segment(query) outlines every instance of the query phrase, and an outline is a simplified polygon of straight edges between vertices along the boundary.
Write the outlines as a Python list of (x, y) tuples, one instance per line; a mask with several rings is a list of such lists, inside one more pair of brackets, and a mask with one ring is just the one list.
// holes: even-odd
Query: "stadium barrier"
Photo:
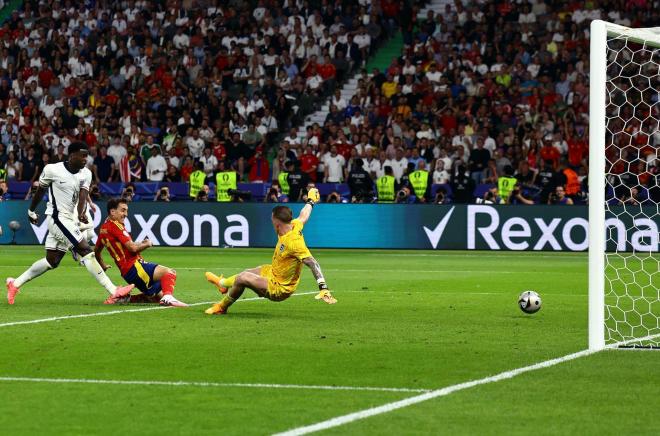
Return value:
[[(306, 241), (310, 247), (325, 248), (432, 249), (582, 251), (587, 250), (587, 208), (583, 206), (510, 206), (470, 205), (327, 204), (320, 204), (315, 207), (312, 217), (305, 228)], [(131, 203), (128, 227), (135, 241), (148, 237), (157, 245), (171, 246), (254, 247), (273, 247), (276, 240), (270, 220), (270, 212), (274, 204), (256, 203), (186, 203), (184, 208), (174, 204), (150, 202)], [(656, 213), (636, 214), (627, 206), (627, 213), (609, 216), (606, 225), (610, 242), (608, 249), (658, 251), (658, 230), (660, 219)], [(8, 223), (12, 220), (18, 221), (22, 227), (16, 233), (16, 243), (21, 244), (40, 244), (45, 240), (47, 225), (44, 220), (38, 227), (29, 223), (26, 214), (28, 201), (0, 202), (0, 223), (4, 231), (0, 239), (1, 244), (10, 243), (12, 236)], [(96, 227), (105, 219), (105, 203), (99, 201), (94, 220)], [(295, 216), (303, 205), (291, 204)], [(41, 203), (39, 211), (43, 214), (45, 203)]]

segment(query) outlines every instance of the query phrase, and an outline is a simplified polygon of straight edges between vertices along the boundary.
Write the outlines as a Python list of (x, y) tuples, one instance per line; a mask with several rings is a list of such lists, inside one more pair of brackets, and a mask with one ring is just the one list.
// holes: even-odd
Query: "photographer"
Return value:
[(4, 181), (0, 181), (0, 201), (6, 201), (10, 199), (10, 195), (8, 191), (8, 187), (7, 182), (3, 180)]
[(39, 183), (38, 181), (34, 181), (30, 189), (27, 193), (25, 199), (25, 200), (29, 200), (33, 198), (39, 187)]
[(95, 182), (91, 185), (89, 197), (94, 201), (99, 201), (103, 198), (102, 197), (100, 190), (97, 184)]
[(288, 196), (282, 194), (280, 188), (279, 184), (274, 183), (269, 190), (267, 194), (264, 199), (264, 202), (269, 203), (283, 203), (288, 202)]
[(335, 191), (334, 191), (328, 195), (326, 201), (326, 203), (342, 203), (343, 201), (339, 193)]
[(411, 194), (411, 190), (408, 186), (404, 186), (397, 192), (395, 200), (395, 203), (407, 204), (414, 203), (414, 198)]
[(560, 185), (555, 188), (555, 192), (550, 194), (548, 200), (548, 204), (553, 205), (572, 205), (574, 204), (572, 199), (566, 196), (564, 186)]
[(122, 196), (120, 197), (128, 203), (132, 202), (135, 198), (135, 189), (134, 185), (130, 184), (128, 184), (123, 190), (121, 195)]
[(209, 200), (208, 193), (209, 195), (210, 189), (208, 185), (203, 185), (203, 186), (199, 191), (193, 201), (198, 202), (208, 202)]
[(449, 203), (446, 191), (444, 187), (440, 187), (437, 191), (433, 202), (435, 204), (445, 204)]
[(532, 205), (536, 203), (530, 198), (528, 198), (528, 194), (527, 190), (523, 190), (521, 183), (516, 183), (512, 192), (509, 198), (509, 204), (518, 205)]
[(159, 191), (156, 194), (154, 201), (163, 202), (170, 202), (171, 200), (170, 196), (169, 189), (168, 187), (161, 187)]
[(504, 203), (502, 199), (499, 195), (498, 188), (496, 187), (492, 187), (484, 194), (483, 198), (477, 198), (475, 202), (478, 204), (489, 204), (487, 205), (496, 204), (502, 204)]

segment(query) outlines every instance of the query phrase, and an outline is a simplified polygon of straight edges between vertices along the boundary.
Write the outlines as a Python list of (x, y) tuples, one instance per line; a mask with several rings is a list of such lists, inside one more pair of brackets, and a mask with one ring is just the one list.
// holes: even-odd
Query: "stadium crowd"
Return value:
[[(585, 201), (588, 141), (589, 21), (598, 17), (633, 27), (650, 27), (658, 22), (658, 9), (651, 0), (593, 2), (558, 1), (456, 1), (442, 13), (416, 17), (421, 4), (404, 1), (248, 1), (242, 2), (200, 1), (128, 1), (114, 2), (28, 1), (0, 28), (0, 179), (34, 182), (45, 164), (64, 160), (71, 140), (82, 139), (90, 145), (89, 163), (97, 183), (190, 182), (192, 197), (210, 193), (224, 199), (242, 198), (212, 189), (222, 174), (234, 174), (226, 187), (236, 189), (236, 182), (273, 183), (265, 201), (299, 201), (309, 183), (348, 184), (348, 194), (329, 192), (329, 201), (473, 202), (525, 204), (544, 203), (571, 204)], [(657, 125), (641, 122), (635, 103), (622, 101), (622, 128), (635, 148), (609, 147), (608, 161), (613, 173), (627, 175), (616, 182), (631, 188), (617, 191), (616, 202), (640, 202), (652, 195), (659, 167), (655, 151), (660, 141)], [(380, 43), (400, 29), (404, 39), (404, 51), (384, 71), (364, 69), (365, 62)], [(324, 125), (315, 124), (300, 136), (296, 127), (328, 97), (331, 108)], [(346, 101), (338, 87), (355, 72), (359, 73), (357, 94)], [(658, 104), (646, 111), (658, 120)]]

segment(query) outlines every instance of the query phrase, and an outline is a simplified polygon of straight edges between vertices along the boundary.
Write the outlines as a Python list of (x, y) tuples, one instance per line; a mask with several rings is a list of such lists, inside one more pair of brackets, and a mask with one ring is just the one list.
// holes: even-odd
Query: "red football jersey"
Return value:
[(96, 243), (97, 247), (103, 245), (108, 251), (114, 260), (122, 275), (128, 272), (137, 260), (142, 258), (139, 254), (130, 253), (124, 244), (133, 240), (130, 235), (126, 230), (125, 227), (119, 222), (108, 219), (100, 226), (99, 236)]

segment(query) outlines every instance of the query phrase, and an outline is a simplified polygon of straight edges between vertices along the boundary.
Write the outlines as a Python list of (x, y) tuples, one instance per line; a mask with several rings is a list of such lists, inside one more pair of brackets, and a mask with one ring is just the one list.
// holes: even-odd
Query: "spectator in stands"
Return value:
[(40, 172), (40, 168), (43, 166), (36, 155), (34, 147), (28, 147), (26, 156), (21, 160), (21, 167), (20, 180), (33, 182), (38, 176)]
[(323, 161), (325, 169), (324, 180), (325, 183), (341, 183), (344, 177), (343, 168), (346, 162), (344, 156), (338, 154), (337, 145), (331, 145), (330, 152), (323, 157)]
[(491, 157), (490, 152), (484, 148), (484, 140), (482, 137), (478, 137), (476, 141), (476, 148), (471, 151), (468, 163), (469, 165), (470, 175), (476, 184), (480, 184), (485, 177), (485, 172)]
[(210, 147), (205, 147), (202, 155), (199, 160), (203, 165), (203, 170), (206, 175), (206, 184), (211, 183), (214, 179), (214, 172), (216, 171), (218, 164), (218, 159), (210, 152), (212, 151)]
[(450, 176), (449, 172), (445, 168), (443, 159), (438, 159), (435, 161), (435, 165), (432, 177), (433, 184), (447, 184), (450, 180)]
[(167, 163), (163, 157), (160, 153), (160, 147), (154, 145), (151, 149), (151, 156), (148, 160), (146, 165), (147, 181), (158, 182), (163, 180), (167, 171), (168, 167)]
[(305, 149), (305, 153), (300, 156), (301, 170), (307, 174), (311, 182), (316, 182), (317, 178), (317, 171), (319, 163), (318, 159), (314, 153), (312, 146), (308, 145)]
[(115, 168), (116, 170), (114, 159), (107, 154), (107, 150), (105, 146), (100, 147), (98, 156), (94, 159), (93, 170), (94, 175), (97, 182), (101, 183), (105, 183), (110, 182), (114, 180), (115, 172)]
[(265, 183), (269, 181), (269, 166), (268, 161), (263, 155), (263, 146), (256, 146), (256, 154), (248, 160), (249, 172), (249, 181), (252, 183)]

